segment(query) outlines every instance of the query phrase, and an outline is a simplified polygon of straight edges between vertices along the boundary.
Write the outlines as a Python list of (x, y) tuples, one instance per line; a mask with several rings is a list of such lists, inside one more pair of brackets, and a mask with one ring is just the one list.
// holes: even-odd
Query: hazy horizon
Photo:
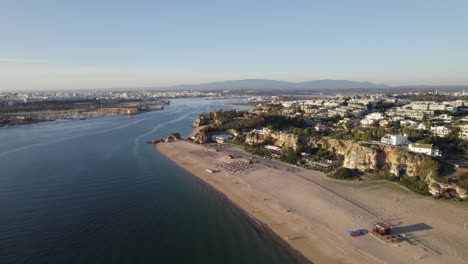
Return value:
[(0, 31), (2, 38), (0, 45), (0, 90), (29, 90), (129, 88), (163, 87), (246, 79), (265, 79), (298, 82), (327, 79), (379, 83), (395, 86), (430, 85), (468, 85), (468, 26), (468, 2), (460, 0), (447, 2), (414, 0), (409, 2), (401, 0), (384, 3), (367, 0), (349, 2), (335, 1), (299, 1), (292, 4), (279, 1), (240, 1), (224, 3), (217, 1), (185, 2), (137, 1), (55, 1), (4, 1), (0, 3)]
[[(0, 92), (24, 92), (47, 91), (76, 91), (109, 90), (109, 91), (116, 90), (140, 90), (151, 89), (165, 91), (165, 90), (169, 91), (174, 88), (178, 90), (184, 90), (185, 86), (201, 86), (228, 82), (247, 81), (269, 81), (293, 83), (301, 84), (302, 83), (318, 81), (347, 81), (359, 83), (368, 81), (364, 80), (362, 81), (358, 80), (354, 81), (350, 80), (339, 80), (325, 79), (315, 80), (295, 81), (264, 79), (253, 78), (255, 79), (245, 79), (227, 80), (211, 81), (200, 83), (183, 83), (165, 86), (129, 86), (99, 87), (79, 87), (69, 88), (65, 87), (49, 88), (34, 88), (4, 89), (0, 88)], [(369, 82), (369, 83), (377, 86), (382, 85), (388, 86), (381, 88), (373, 87), (375, 89), (387, 89), (403, 87), (432, 87), (436, 88), (441, 87), (459, 87), (468, 88), (468, 84), (436, 84), (430, 85), (426, 84), (390, 85), (386, 83), (381, 83)], [(322, 88), (313, 87), (312, 90), (320, 90), (328, 87), (320, 87)], [(203, 87), (198, 88), (189, 88), (187, 89), (203, 90)], [(220, 86), (218, 90), (227, 89), (231, 88), (224, 88)], [(291, 88), (301, 90), (310, 88)], [(252, 89), (262, 89), (264, 88), (252, 87)], [(371, 89), (372, 88), (360, 87), (354, 87), (359, 88)], [(208, 87), (208, 90), (213, 90), (213, 87)], [(245, 88), (237, 87), (236, 88), (241, 90)], [(290, 87), (284, 87), (284, 89), (290, 89)], [(351, 89), (349, 88), (337, 88), (340, 89)]]

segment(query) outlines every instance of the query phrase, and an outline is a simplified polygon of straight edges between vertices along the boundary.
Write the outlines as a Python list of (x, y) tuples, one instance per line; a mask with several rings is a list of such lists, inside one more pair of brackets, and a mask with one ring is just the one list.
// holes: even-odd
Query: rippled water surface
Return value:
[(265, 235), (255, 231), (255, 227), (209, 188), (159, 154), (152, 145), (145, 144), (146, 139), (164, 136), (174, 131), (187, 135), (191, 132), (191, 124), (198, 113), (213, 108), (221, 108), (223, 101), (208, 101), (200, 99), (179, 99), (173, 101), (165, 110), (130, 116), (111, 116), (99, 119), (42, 123), (12, 128), (0, 128), (0, 263), (291, 263), (289, 256)]

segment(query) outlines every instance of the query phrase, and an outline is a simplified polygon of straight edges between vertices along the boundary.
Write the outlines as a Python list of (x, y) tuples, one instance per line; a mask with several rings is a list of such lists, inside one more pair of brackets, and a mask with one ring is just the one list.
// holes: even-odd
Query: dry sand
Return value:
[[(347, 182), (330, 179), (320, 172), (300, 169), (290, 165), (268, 160), (261, 160), (254, 165), (254, 170), (234, 174), (213, 165), (222, 162), (234, 162), (226, 158), (228, 154), (240, 155), (246, 158), (252, 155), (235, 148), (225, 147), (219, 152), (203, 146), (181, 141), (179, 142), (158, 144), (157, 148), (166, 156), (225, 195), (246, 212), (265, 225), (311, 261), (318, 263), (468, 263), (468, 230), (464, 229), (464, 224), (468, 225), (468, 207), (466, 203), (443, 201), (417, 195), (388, 182)], [(349, 236), (346, 231), (356, 229), (370, 229), (381, 217), (392, 225), (395, 232), (407, 234), (416, 244), (400, 243), (386, 243), (370, 234), (355, 238)], [(201, 157), (192, 152), (205, 150), (218, 154)], [(215, 173), (206, 172), (206, 168), (221, 170)]]

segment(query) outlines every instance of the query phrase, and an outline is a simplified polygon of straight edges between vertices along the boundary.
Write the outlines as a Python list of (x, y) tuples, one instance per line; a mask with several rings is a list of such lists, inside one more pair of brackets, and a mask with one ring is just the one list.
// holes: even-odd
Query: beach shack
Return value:
[(379, 222), (375, 224), (374, 224), (373, 228), (373, 232), (374, 232), (380, 235), (390, 235), (391, 231), (391, 226), (387, 223), (383, 222)]
[(226, 134), (223, 134), (219, 135), (214, 135), (211, 137), (212, 141), (216, 141), (215, 142), (220, 144), (224, 144), (229, 141), (232, 137), (232, 135)]
[(281, 155), (281, 148), (276, 146), (268, 145), (267, 144), (264, 148), (270, 152), (272, 157), (279, 158)]

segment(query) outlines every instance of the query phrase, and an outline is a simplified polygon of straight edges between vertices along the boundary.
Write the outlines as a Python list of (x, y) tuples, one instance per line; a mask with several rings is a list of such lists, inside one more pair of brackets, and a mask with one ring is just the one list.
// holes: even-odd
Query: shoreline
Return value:
[[(155, 109), (140, 111), (130, 114), (125, 114), (111, 113), (95, 111), (89, 112), (84, 112), (82, 113), (89, 114), (94, 114), (91, 116), (81, 117), (63, 118), (39, 119), (26, 122), (16, 123), (11, 124), (9, 123), (4, 124), (0, 124), (0, 128), (13, 128), (21, 126), (34, 124), (48, 122), (77, 121), (98, 119), (111, 116), (127, 116), (140, 115), (146, 113), (165, 110), (163, 106), (162, 108), (158, 109)], [(101, 115), (96, 115), (99, 113)], [(44, 113), (46, 112), (48, 111), (44, 111)]]
[(287, 255), (293, 260), (295, 264), (313, 264), (313, 262), (307, 258), (298, 250), (293, 247), (289, 244), (270, 228), (269, 226), (258, 219), (243, 208), (233, 200), (230, 199), (226, 194), (207, 182), (202, 178), (193, 173), (185, 167), (181, 165), (171, 158), (158, 148), (158, 145), (161, 145), (165, 143), (159, 143), (156, 147), (157, 151), (165, 158), (170, 162), (178, 166), (183, 170), (193, 176), (195, 180), (205, 185), (212, 194), (220, 197), (223, 201), (227, 203), (233, 211), (241, 216), (258, 233), (268, 239), (272, 239), (275, 244), (280, 248), (284, 249)]
[[(302, 256), (307, 262), (296, 263), (437, 263), (445, 261), (461, 264), (468, 255), (468, 250), (464, 246), (468, 241), (468, 233), (463, 234), (463, 222), (468, 222), (468, 214), (465, 207), (422, 197), (385, 183), (344, 183), (334, 181), (318, 172), (301, 170), (292, 171), (286, 163), (280, 168), (268, 166), (267, 161), (260, 160), (254, 171), (237, 174), (218, 167), (216, 173), (207, 173), (204, 169), (214, 169), (219, 162), (247, 161), (246, 158), (227, 159), (226, 155), (230, 153), (246, 157), (250, 155), (242, 150), (236, 150), (225, 147), (219, 153), (211, 147), (180, 141), (169, 143), (160, 143), (156, 147), (161, 154), (209, 186), (242, 212), (249, 219), (272, 236), (284, 248), (295, 256)], [(347, 230), (362, 228), (370, 229), (379, 218), (392, 219), (396, 229), (409, 234), (419, 241), (416, 246), (403, 243), (395, 245), (383, 242), (369, 234), (358, 238), (352, 238), (346, 234)], [(207, 156), (198, 156), (193, 153), (198, 151), (213, 153)], [(375, 199), (380, 199), (378, 204), (374, 203)]]

